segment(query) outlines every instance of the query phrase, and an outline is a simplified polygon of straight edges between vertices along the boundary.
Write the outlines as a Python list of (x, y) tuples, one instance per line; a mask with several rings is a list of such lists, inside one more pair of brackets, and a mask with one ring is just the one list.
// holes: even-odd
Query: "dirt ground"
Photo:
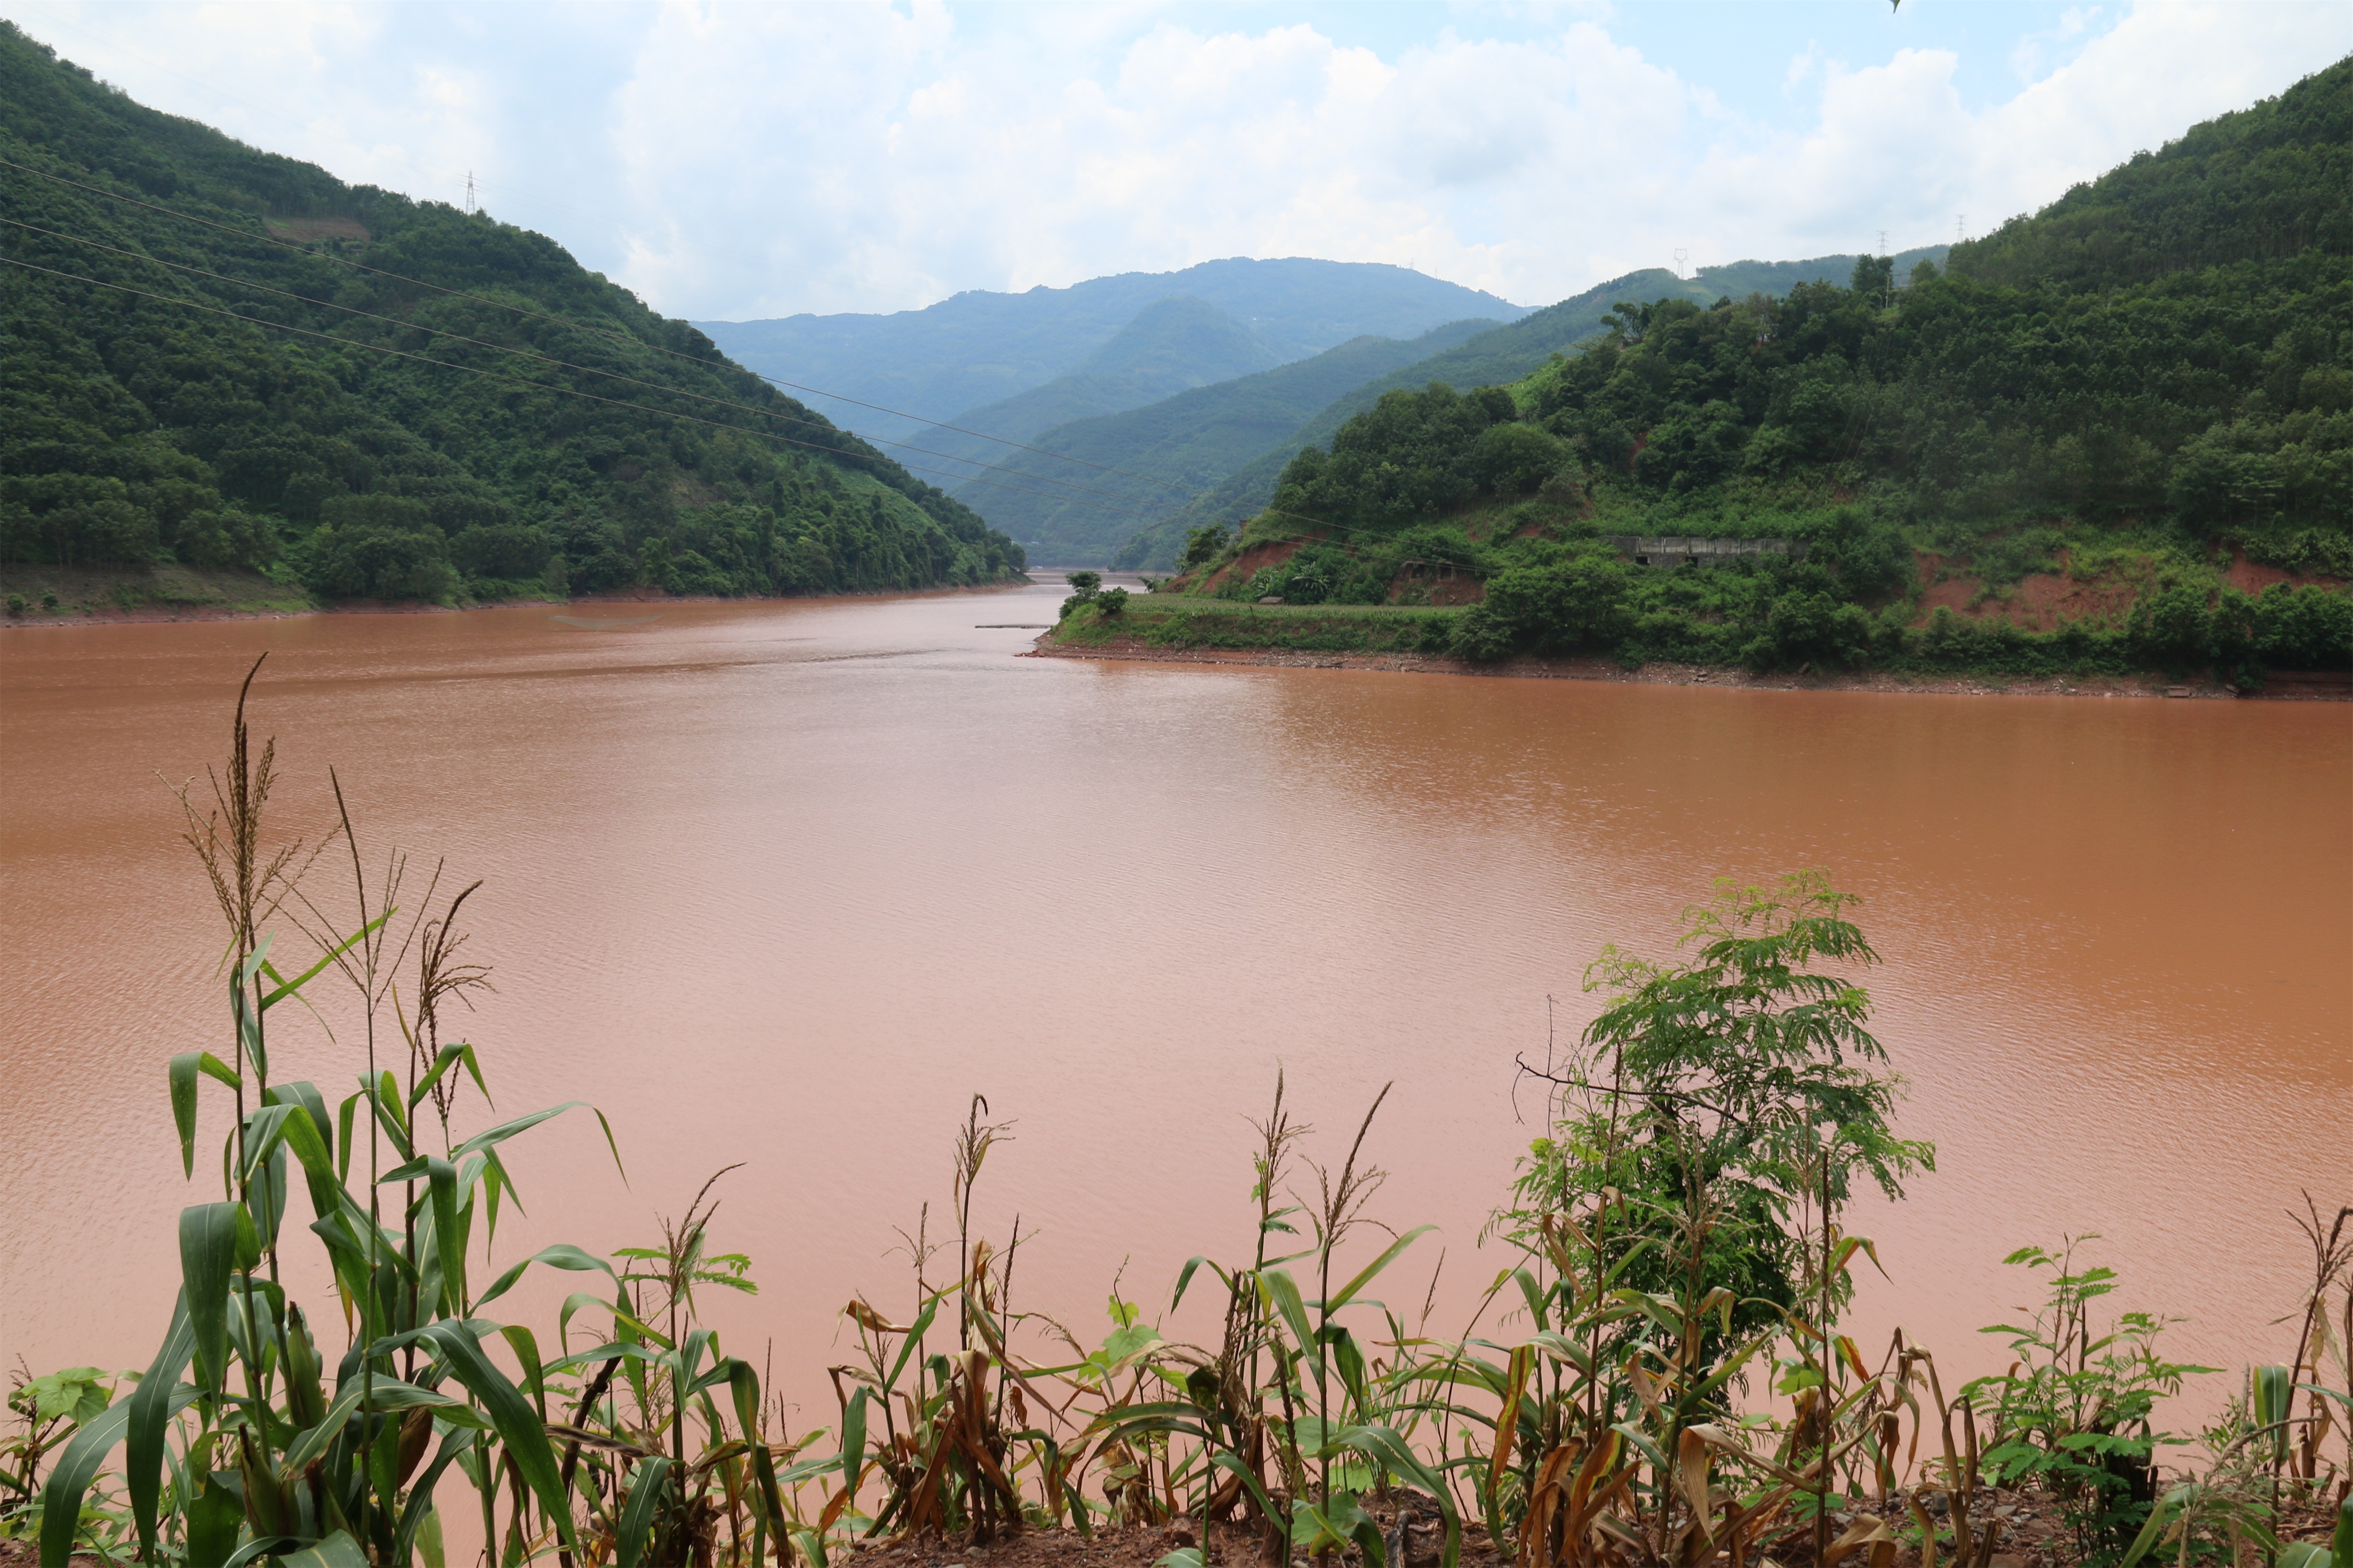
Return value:
[[(1031, 1531), (987, 1547), (935, 1538), (902, 1540), (834, 1557), (835, 1568), (1151, 1568), (1169, 1552), (1197, 1544), (1197, 1521), (1187, 1519), (1166, 1525), (1134, 1525), (1082, 1537), (1071, 1530)], [(1375, 1501), (1366, 1508), (1387, 1534), (1399, 1541), (1407, 1568), (1436, 1568), (1441, 1560), (1442, 1529), (1428, 1499), (1409, 1512), (1405, 1535), (1395, 1537), (1395, 1509)], [(1282, 1544), (1257, 1523), (1212, 1523), (1208, 1563), (1279, 1568)], [(1490, 1568), (1503, 1561), (1481, 1528), (1467, 1530), (1460, 1560), (1463, 1568)], [(1335, 1566), (1360, 1563), (1361, 1555), (1353, 1549), (1332, 1559)]]
[[(2024, 630), (2048, 632), (2072, 620), (2120, 625), (2147, 584), (2138, 578), (2108, 576), (2084, 579), (2073, 576), (2068, 551), (2058, 552), (2061, 572), (2026, 574), (2004, 595), (1979, 597), (1983, 588), (1965, 558), (1950, 558), (1922, 551), (1916, 559), (1922, 593), (1913, 624), (1923, 626), (1938, 608), (1945, 608), (1971, 620), (2004, 618)], [(2248, 560), (2242, 551), (2235, 551), (2223, 576), (2231, 587), (2252, 595), (2275, 584), (2341, 586), (2339, 578), (2298, 574)]]
[[(1166, 1553), (1196, 1543), (1194, 1524), (1189, 1521), (1168, 1526), (1132, 1526), (1083, 1538), (1070, 1530), (1035, 1531), (986, 1546), (940, 1538), (901, 1540), (835, 1556), (835, 1568), (1153, 1568)], [(1984, 1489), (1972, 1505), (1972, 1524), (1998, 1526), (1991, 1568), (2073, 1568), (2078, 1558), (2072, 1537), (2046, 1492)], [(1233, 1568), (1281, 1568), (1280, 1546), (1256, 1526), (1214, 1524), (1207, 1562)], [(1443, 1538), (1426, 1499), (1421, 1500), (1402, 1538), (1395, 1537), (1393, 1510), (1377, 1503), (1367, 1510), (1402, 1546), (1403, 1568), (1438, 1568)], [(1795, 1524), (1772, 1533), (1751, 1560), (1787, 1568), (1807, 1568), (1814, 1558), (1811, 1530)], [(2282, 1508), (2281, 1540), (2326, 1541), (2331, 1527), (2331, 1510), (2319, 1503)], [(1898, 1497), (1833, 1514), (1833, 1540), (1859, 1518), (1882, 1517), (1898, 1532), (1918, 1530), (1906, 1504)], [(1490, 1568), (1505, 1562), (1480, 1527), (1467, 1528), (1460, 1561), (1464, 1568)], [(1918, 1546), (1905, 1543), (1898, 1548), (1894, 1568), (1921, 1568)], [(1333, 1556), (1333, 1568), (1361, 1568), (1361, 1555), (1354, 1548)], [(1943, 1498), (1934, 1497), (1929, 1512), (1940, 1528), (1947, 1521)], [(1867, 1563), (1867, 1552), (1846, 1558), (1852, 1568)], [(1313, 1561), (1302, 1556), (1295, 1568), (1304, 1568)]]
[[(892, 1540), (833, 1555), (834, 1568), (1152, 1568), (1171, 1552), (1197, 1543), (1193, 1520), (1167, 1525), (1134, 1525), (1082, 1536), (1071, 1529), (1032, 1530), (984, 1545), (964, 1538), (923, 1537)], [(1990, 1568), (2075, 1568), (2074, 1542), (2047, 1492), (1985, 1489), (1972, 1504), (1972, 1521), (2000, 1526)], [(1398, 1532), (1393, 1507), (1376, 1501), (1367, 1508), (1404, 1561), (1396, 1568), (1439, 1568), (1443, 1535), (1430, 1500), (1409, 1492), (1406, 1530)], [(1282, 1568), (1280, 1546), (1260, 1525), (1213, 1523), (1207, 1559), (1213, 1568)], [(2341, 1483), (2326, 1497), (2285, 1502), (2277, 1516), (2280, 1540), (2327, 1542), (2344, 1488)], [(1809, 1568), (1813, 1560), (1811, 1531), (1794, 1525), (1774, 1532), (1750, 1560), (1763, 1568)], [(1917, 1527), (1900, 1496), (1833, 1514), (1834, 1536), (1861, 1518), (1883, 1517), (1898, 1533)], [(1497, 1568), (1508, 1562), (1475, 1523), (1466, 1529), (1460, 1559), (1461, 1568)], [(0, 1541), (0, 1568), (38, 1568), (37, 1545), (30, 1542)], [(1922, 1568), (1917, 1545), (1900, 1545), (1892, 1568)], [(1362, 1568), (1361, 1554), (1352, 1548), (1333, 1557), (1330, 1568)], [(1929, 1513), (1941, 1528), (1947, 1521), (1943, 1498), (1931, 1497)], [(74, 1568), (98, 1568), (100, 1558), (77, 1553)], [(1848, 1568), (1863, 1568), (1868, 1555), (1860, 1552), (1846, 1559)], [(1293, 1568), (1308, 1568), (1313, 1560), (1301, 1557)]]

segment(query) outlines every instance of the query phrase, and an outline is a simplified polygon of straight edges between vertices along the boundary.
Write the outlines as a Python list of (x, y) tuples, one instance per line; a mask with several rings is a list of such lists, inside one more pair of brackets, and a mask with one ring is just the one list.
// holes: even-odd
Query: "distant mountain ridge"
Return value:
[(1027, 442), (1052, 426), (1139, 407), (1196, 388), (1261, 372), (1297, 356), (1269, 343), (1248, 325), (1218, 307), (1190, 295), (1175, 295), (1149, 303), (1130, 322), (1073, 371), (993, 405), (960, 413), (951, 423), (1002, 440), (934, 428), (919, 443), (934, 451), (995, 464), (1020, 456), (1003, 442)]
[[(1124, 273), (1055, 289), (1040, 286), (1019, 294), (971, 290), (920, 310), (880, 314), (798, 315), (776, 320), (695, 322), (727, 355), (759, 374), (942, 421), (990, 407), (1079, 369), (1157, 300), (1186, 294), (1243, 324), (1282, 363), (1308, 357), (1363, 334), (1406, 338), (1469, 316), (1514, 321), (1528, 310), (1489, 294), (1387, 264), (1235, 258), (1163, 273)], [(906, 439), (923, 424), (822, 399), (818, 405), (839, 423), (872, 439)]]
[[(1016, 473), (991, 473), (955, 492), (1002, 530), (1033, 542), (1036, 559), (1049, 565), (1099, 563), (1106, 540), (1132, 526), (1137, 513), (1157, 510), (1221, 479), (1240, 464), (1281, 442), (1335, 397), (1400, 365), (1422, 360), (1491, 329), (1493, 321), (1476, 319), (1449, 324), (1409, 341), (1366, 335), (1304, 360), (1184, 392), (1145, 406), (1060, 425), (1033, 438), (1043, 453), (1001, 449), (991, 460)], [(1126, 504), (1065, 486), (1127, 496)], [(1064, 457), (1098, 467), (1081, 468)]]
[[(1118, 544), (1107, 557), (1088, 556), (1126, 570), (1172, 565), (1189, 530), (1214, 523), (1230, 525), (1265, 507), (1286, 464), (1305, 447), (1327, 445), (1334, 433), (1390, 390), (1418, 390), (1434, 381), (1462, 390), (1513, 382), (1599, 330), (1602, 318), (1615, 304), (1678, 298), (1703, 303), (1760, 293), (1779, 297), (1804, 281), (1844, 282), (1852, 274), (1856, 256), (1836, 255), (1788, 262), (1743, 261), (1698, 268), (1689, 279), (1660, 268), (1630, 273), (1371, 379), (1345, 393), (1279, 441)], [(1942, 264), (1950, 247), (1939, 245), (1906, 251), (1894, 258), (1899, 279), (1923, 258)], [(1022, 524), (1017, 520), (1008, 526), (1018, 537)], [(1050, 432), (1038, 444), (1052, 446)]]

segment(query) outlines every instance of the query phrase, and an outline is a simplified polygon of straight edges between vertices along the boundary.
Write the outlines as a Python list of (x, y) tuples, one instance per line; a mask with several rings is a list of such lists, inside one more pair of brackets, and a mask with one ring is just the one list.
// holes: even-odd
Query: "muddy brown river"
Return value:
[[(1370, 1138), (1384, 1220), (1440, 1226), (1402, 1264), (1391, 1301), (1417, 1310), (1442, 1251), (1435, 1332), (1505, 1261), (1478, 1233), (1535, 1127), (1512, 1064), (1592, 1016), (1579, 975), (1608, 941), (1664, 954), (1677, 909), (1711, 884), (1820, 865), (1863, 900), (1878, 1033), (1913, 1084), (1903, 1130), (1939, 1149), (1907, 1203), (1857, 1210), (1894, 1281), (1865, 1289), (1872, 1333), (1900, 1323), (1950, 1363), (1983, 1367), (1997, 1348), (1974, 1331), (2028, 1299), (2008, 1251), (2093, 1231), (2128, 1305), (2183, 1315), (2174, 1348), (2219, 1366), (2285, 1358), (2303, 1258), (2284, 1209), (2353, 1201), (2353, 717), (2342, 704), (1798, 692), (1018, 658), (1053, 604), (1047, 587), (1002, 594), (574, 611), (570, 625), (540, 609), (0, 632), (0, 1357), (8, 1365), (144, 1364), (176, 1285), (174, 1215), (216, 1190), (182, 1179), (164, 1079), (173, 1052), (228, 1045), (213, 966), (222, 937), (167, 789), (220, 755), (237, 678), (268, 649), (252, 717), (280, 746), (282, 827), (323, 828), (327, 766), (340, 770), (372, 858), (395, 844), (470, 882), (472, 946), (498, 985), (459, 1026), (479, 1046), (501, 1115), (569, 1098), (606, 1110), (628, 1165), (625, 1180), (578, 1112), (508, 1145), (528, 1213), (501, 1224), (501, 1260), (562, 1238), (601, 1250), (646, 1240), (724, 1164), (714, 1246), (750, 1254), (762, 1295), (712, 1304), (728, 1341), (824, 1420), (839, 1309), (856, 1289), (904, 1300), (898, 1228), (947, 1207), (950, 1136), (975, 1092), (1014, 1127), (984, 1172), (975, 1213), (993, 1237), (1022, 1223), (1019, 1300), (1096, 1335), (1112, 1285), (1156, 1311), (1187, 1256), (1248, 1252), (1249, 1128), (1280, 1068), (1328, 1156), (1384, 1081), (1397, 1086)], [(343, 992), (323, 991), (319, 1018), (279, 1023), (277, 1072), (348, 1092), (362, 1048)], [(546, 1311), (568, 1277), (513, 1299), (518, 1317)]]

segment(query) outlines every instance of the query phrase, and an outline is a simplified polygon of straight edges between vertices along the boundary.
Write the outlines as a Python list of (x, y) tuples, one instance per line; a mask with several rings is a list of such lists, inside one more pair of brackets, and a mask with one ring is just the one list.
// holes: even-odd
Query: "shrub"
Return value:
[(1788, 593), (1775, 599), (1768, 614), (1767, 634), (1750, 646), (1751, 662), (1758, 668), (1819, 663), (1844, 667), (1866, 663), (1872, 652), (1873, 626), (1870, 615), (1856, 605), (1838, 603), (1823, 593)]
[(197, 510), (182, 519), (173, 532), (173, 551), (183, 563), (202, 567), (237, 567), (259, 571), (279, 556), (280, 543), (276, 522), (269, 518), (232, 507)]
[(306, 585), (322, 594), (335, 597), (418, 598), (438, 601), (447, 598), (458, 587), (458, 578), (446, 558), (446, 542), (438, 531), (400, 529), (362, 522), (323, 525), (304, 542), (302, 578)]
[(2276, 584), (2249, 603), (2250, 635), (2258, 658), (2271, 667), (2292, 669), (2335, 670), (2353, 668), (2353, 594), (2308, 586), (2299, 588)]
[(1305, 605), (1322, 604), (1335, 599), (1343, 579), (1348, 574), (1351, 563), (1346, 553), (1336, 546), (1320, 545), (1298, 552), (1281, 572), (1269, 591), (1280, 595), (1288, 603)]
[(1482, 601), (1467, 607), (1455, 621), (1448, 643), (1448, 650), (1461, 658), (1478, 662), (1499, 660), (1513, 651), (1517, 634), (1514, 623), (1490, 602)]
[(2147, 1517), (2156, 1496), (2155, 1459), (2159, 1447), (2180, 1441), (2152, 1426), (2158, 1400), (2179, 1393), (2185, 1376), (2215, 1369), (2167, 1362), (2156, 1352), (2156, 1341), (2168, 1321), (2143, 1312), (2125, 1312), (2102, 1334), (2093, 1325), (2089, 1304), (2115, 1289), (2115, 1271), (2102, 1267), (2075, 1268), (2073, 1250), (2084, 1237), (2067, 1239), (2056, 1254), (2032, 1246), (2010, 1254), (2006, 1264), (2052, 1271), (2046, 1305), (2025, 1326), (2000, 1325), (1983, 1331), (2010, 1335), (2011, 1370), (1968, 1384), (1963, 1396), (1990, 1408), (1994, 1436), (1983, 1457), (1987, 1479), (1997, 1486), (2037, 1479), (2057, 1494), (2081, 1561), (2096, 1565), (2115, 1563)]
[(1229, 531), (1222, 525), (1211, 524), (1189, 531), (1187, 535), (1185, 549), (1179, 563), (1179, 570), (1188, 570), (1214, 560), (1224, 552), (1231, 537)]
[(666, 591), (683, 595), (712, 597), (732, 596), (740, 591), (733, 579), (700, 552), (690, 549), (679, 552), (669, 560), (662, 578)]
[(1606, 645), (1624, 633), (1627, 618), (1622, 604), (1631, 582), (1628, 570), (1613, 557), (1580, 554), (1548, 566), (1514, 568), (1497, 574), (1489, 582), (1483, 605), (1512, 629), (1519, 645), (1540, 652), (1569, 651)]
[(1100, 616), (1108, 618), (1124, 614), (1129, 598), (1128, 591), (1122, 587), (1113, 587), (1100, 591), (1092, 599)]
[(554, 542), (543, 530), (525, 524), (502, 523), (468, 528), (449, 542), (449, 553), (459, 566), (472, 577), (515, 582), (529, 581), (542, 577), (553, 552)]
[(2165, 590), (2135, 605), (2126, 626), (2135, 654), (2145, 662), (2176, 674), (2208, 663), (2214, 655), (2213, 618), (2203, 586), (2182, 584)]
[(1535, 489), (1560, 467), (1566, 451), (1561, 441), (1534, 425), (1514, 421), (1491, 426), (1478, 437), (1472, 459), (1472, 471), (1481, 483), (1499, 496), (1517, 495)]

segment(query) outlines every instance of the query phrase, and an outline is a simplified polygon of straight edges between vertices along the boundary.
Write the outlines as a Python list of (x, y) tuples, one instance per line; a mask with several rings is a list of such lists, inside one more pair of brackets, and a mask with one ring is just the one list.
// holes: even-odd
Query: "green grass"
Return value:
[(1057, 626), (1053, 640), (1063, 646), (1099, 647), (1124, 634), (1148, 647), (1172, 649), (1213, 647), (1335, 653), (1445, 653), (1456, 610), (1393, 605), (1265, 605), (1170, 595), (1131, 597), (1123, 614), (1107, 618), (1092, 606), (1081, 606)]
[(1140, 615), (1155, 616), (1219, 616), (1281, 621), (1304, 618), (1387, 620), (1453, 615), (1453, 610), (1423, 605), (1320, 604), (1314, 605), (1260, 605), (1255, 603), (1170, 594), (1130, 598), (1124, 618), (1133, 619)]
[[(0, 567), (0, 593), (22, 603), (24, 609), (9, 611), (9, 620), (34, 624), (47, 616), (145, 610), (242, 615), (299, 613), (317, 608), (316, 600), (302, 587), (280, 583), (259, 574), (231, 569), (204, 569), (174, 564), (121, 567), (61, 567), (11, 563)], [(44, 606), (44, 597), (54, 597), (55, 608)]]

